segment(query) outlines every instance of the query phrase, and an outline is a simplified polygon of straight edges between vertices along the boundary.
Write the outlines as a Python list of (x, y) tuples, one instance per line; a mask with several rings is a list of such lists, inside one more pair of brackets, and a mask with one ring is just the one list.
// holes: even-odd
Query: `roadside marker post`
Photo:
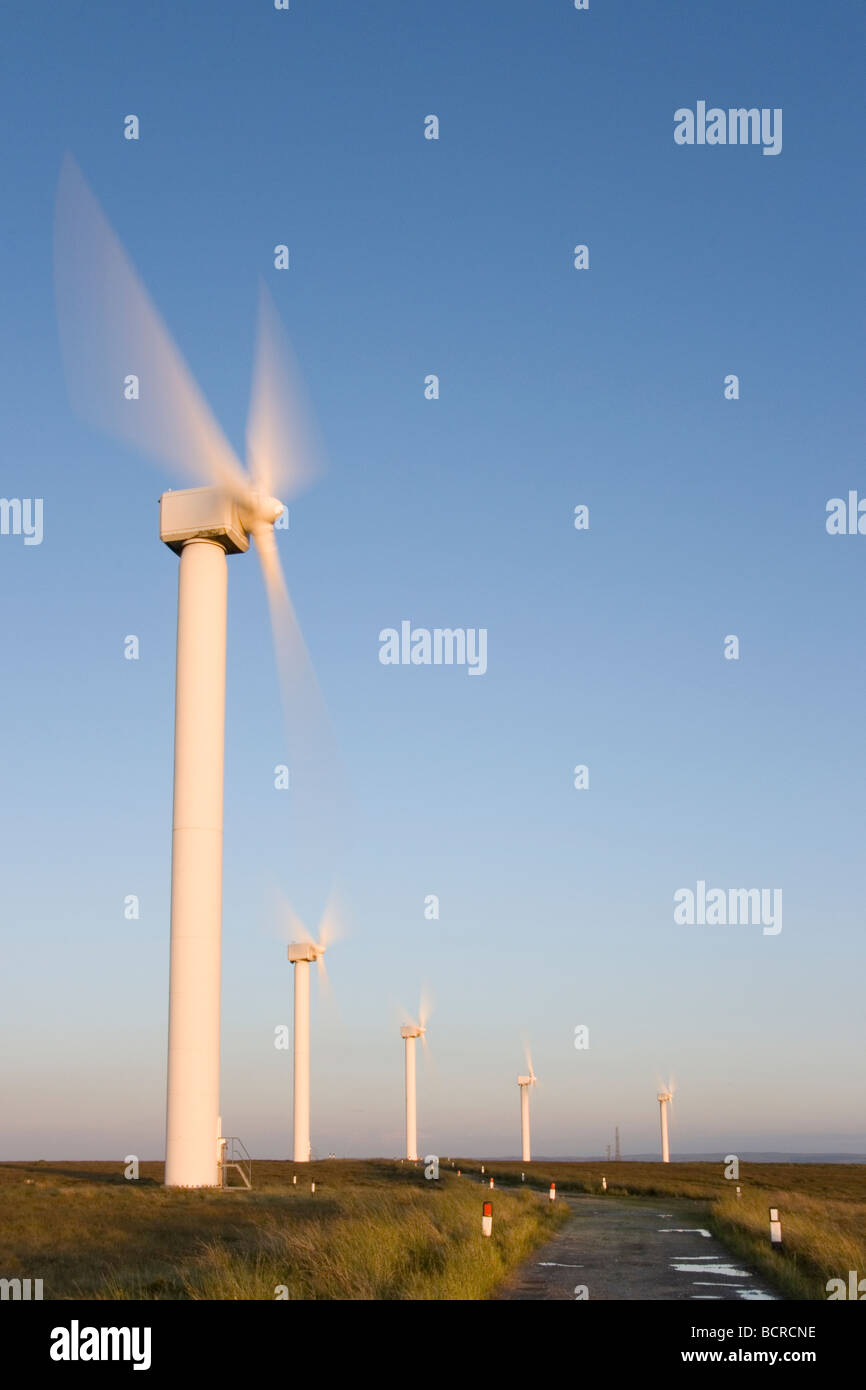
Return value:
[(780, 1248), (782, 1244), (782, 1233), (781, 1222), (779, 1218), (779, 1209), (772, 1207), (769, 1209), (770, 1225), (770, 1239), (772, 1248)]
[(486, 1200), (483, 1204), (482, 1225), (482, 1235), (485, 1237), (490, 1237), (492, 1233), (492, 1225), (493, 1221), (492, 1212), (492, 1202)]

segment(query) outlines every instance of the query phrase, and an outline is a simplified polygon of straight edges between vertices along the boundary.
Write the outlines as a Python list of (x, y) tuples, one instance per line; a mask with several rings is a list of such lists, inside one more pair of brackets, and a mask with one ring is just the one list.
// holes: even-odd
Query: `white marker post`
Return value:
[(314, 1194), (316, 1190), (316, 1186), (315, 1181), (312, 1181), (311, 1186), (311, 1193), (313, 1193)]
[(549, 1199), (551, 1202), (556, 1200), (556, 1187), (555, 1182), (551, 1182), (549, 1192)]
[(489, 1185), (491, 1189), (494, 1187), (494, 1179), (491, 1175), (489, 1182)]
[(602, 1190), (605, 1191), (607, 1190), (607, 1182), (606, 1177), (603, 1176), (602, 1181)]
[(772, 1248), (781, 1248), (782, 1244), (782, 1232), (778, 1209), (771, 1207), (769, 1210), (770, 1224), (770, 1239)]
[(489, 1200), (483, 1203), (482, 1226), (482, 1235), (485, 1237), (490, 1237), (492, 1233), (492, 1204)]
[(738, 1199), (740, 1199), (742, 1194), (741, 1190), (741, 1186), (737, 1185), (736, 1188), (736, 1195)]

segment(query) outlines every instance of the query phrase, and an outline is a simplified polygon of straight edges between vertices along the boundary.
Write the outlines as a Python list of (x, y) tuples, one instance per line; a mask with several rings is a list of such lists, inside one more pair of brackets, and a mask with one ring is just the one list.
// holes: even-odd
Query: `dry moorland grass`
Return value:
[[(720, 1163), (513, 1163), (485, 1160), (486, 1173), (496, 1175), (494, 1193), (479, 1184), (481, 1160), (455, 1160), (465, 1177), (443, 1164), (439, 1183), (425, 1181), (422, 1166), (378, 1161), (326, 1161), (300, 1167), (286, 1162), (255, 1162), (253, 1192), (186, 1192), (162, 1188), (162, 1164), (142, 1164), (138, 1183), (125, 1181), (119, 1163), (0, 1163), (0, 1276), (43, 1279), (45, 1298), (124, 1299), (274, 1299), (277, 1286), (285, 1286), (291, 1299), (482, 1299), (568, 1216), (565, 1204), (545, 1201), (546, 1188), (555, 1180), (559, 1192), (600, 1192), (603, 1175), (610, 1194), (633, 1198), (667, 1196), (693, 1199), (702, 1218), (728, 1247), (791, 1299), (827, 1299), (826, 1282), (854, 1271), (866, 1278), (866, 1165), (741, 1164), (739, 1200)], [(785, 1244), (780, 1253), (769, 1248), (768, 1206), (780, 1207)], [(494, 1236), (488, 1241), (480, 1235), (481, 1202), (487, 1197), (494, 1201)], [(535, 1191), (519, 1182), (522, 1168)]]
[(255, 1163), (253, 1192), (169, 1191), (161, 1186), (162, 1164), (141, 1164), (139, 1182), (125, 1181), (120, 1165), (99, 1163), (21, 1163), (0, 1165), (0, 1272), (5, 1277), (42, 1278), (46, 1299), (274, 1299), (282, 1285), (290, 1299), (482, 1299), (568, 1215), (531, 1191), (495, 1192), (494, 1237), (481, 1237), (481, 1187), (444, 1170), (439, 1183), (425, 1180), (422, 1167), (384, 1161), (361, 1163), (335, 1161), (296, 1166), (289, 1163)]

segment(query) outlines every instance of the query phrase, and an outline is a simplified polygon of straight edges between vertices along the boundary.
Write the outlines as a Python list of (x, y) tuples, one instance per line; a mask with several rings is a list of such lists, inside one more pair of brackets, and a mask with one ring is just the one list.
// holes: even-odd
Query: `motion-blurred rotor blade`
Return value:
[(319, 927), (319, 941), (323, 946), (328, 947), (345, 938), (346, 932), (337, 894), (333, 889), (328, 899)]
[(311, 421), (300, 383), (300, 376), (270, 293), (261, 281), (259, 291), (257, 343), (250, 406), (246, 432), (247, 462), (255, 490), (265, 496), (275, 495), (288, 502), (305, 488), (323, 471)]
[(288, 754), (291, 833), (290, 851), (294, 879), (301, 875), (309, 885), (313, 879), (317, 914), (321, 912), (333, 881), (335, 866), (339, 861), (347, 814), (347, 802), (345, 780), (326, 708), (285, 582), (273, 528), (269, 525), (254, 525), (252, 534), (260, 557), (268, 599), (285, 723)]
[(426, 1029), (419, 1035), (423, 1050), (423, 1059), (425, 1068), (434, 1073), (438, 1073), (438, 1068), (435, 1054), (428, 1041)]
[(426, 987), (422, 987), (419, 1001), (418, 1022), (421, 1028), (425, 1029), (433, 1010), (433, 1002), (430, 994)]
[(319, 987), (324, 997), (333, 1000), (333, 989), (328, 971), (325, 963), (324, 954), (317, 954), (316, 962), (318, 973)]
[(433, 1000), (426, 985), (422, 985), (419, 1001), (418, 1016), (418, 1025), (422, 1030), (420, 1038), (425, 1055), (425, 1063), (432, 1063), (432, 1055), (427, 1036), (427, 1028), (433, 1009)]
[[(54, 245), (55, 286), (60, 340), (71, 404), (89, 423), (204, 484), (224, 486), (236, 498), (247, 496), (250, 482), (117, 237), (72, 157), (66, 156), (61, 172), (56, 207)], [(129, 378), (137, 378), (138, 398), (126, 398), (134, 388)]]
[(524, 1038), (524, 1048), (527, 1071), (530, 1077), (535, 1081), (535, 1075), (528, 1041)]
[(280, 934), (290, 943), (311, 942), (313, 938), (309, 928), (296, 912), (284, 895), (280, 894), (279, 903), (279, 918), (281, 930)]

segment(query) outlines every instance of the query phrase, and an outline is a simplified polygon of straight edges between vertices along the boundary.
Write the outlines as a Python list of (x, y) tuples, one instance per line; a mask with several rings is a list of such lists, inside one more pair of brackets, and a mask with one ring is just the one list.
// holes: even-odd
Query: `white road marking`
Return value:
[[(741, 1279), (749, 1279), (749, 1272), (731, 1265), (717, 1265), (713, 1266), (711, 1272), (727, 1277)], [(678, 1272), (683, 1272), (692, 1274), (709, 1272), (706, 1267), (699, 1264), (679, 1264), (675, 1263), (671, 1266)]]
[(539, 1267), (552, 1267), (575, 1268), (583, 1268), (583, 1264), (574, 1264), (558, 1262), (538, 1262)]
[(706, 1238), (711, 1238), (711, 1234), (708, 1230), (701, 1228), (661, 1228), (657, 1233), (696, 1233)]

